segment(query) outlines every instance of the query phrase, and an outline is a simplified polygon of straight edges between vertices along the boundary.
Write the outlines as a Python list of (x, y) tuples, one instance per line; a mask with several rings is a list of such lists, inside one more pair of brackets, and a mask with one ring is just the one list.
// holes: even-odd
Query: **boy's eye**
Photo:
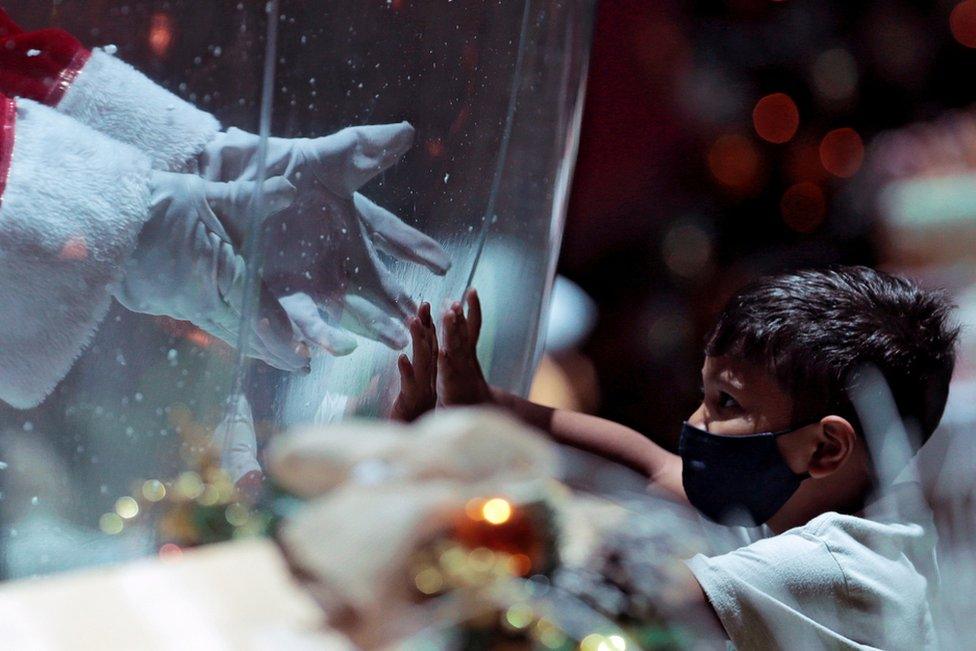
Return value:
[(739, 406), (738, 402), (730, 395), (724, 391), (719, 393), (718, 404), (720, 408), (727, 409), (738, 408)]

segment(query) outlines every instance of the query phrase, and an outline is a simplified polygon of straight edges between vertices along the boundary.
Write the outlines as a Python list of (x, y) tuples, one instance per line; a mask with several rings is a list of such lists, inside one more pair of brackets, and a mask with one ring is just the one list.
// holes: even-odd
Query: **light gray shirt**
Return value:
[(827, 512), (801, 526), (774, 536), (765, 528), (731, 530), (726, 535), (757, 539), (737, 549), (709, 557), (700, 554), (687, 561), (735, 647), (741, 651), (756, 649), (899, 649), (914, 650), (938, 648), (933, 612), (939, 578), (935, 559), (936, 539), (932, 518), (915, 485), (902, 485), (874, 504), (865, 517)]

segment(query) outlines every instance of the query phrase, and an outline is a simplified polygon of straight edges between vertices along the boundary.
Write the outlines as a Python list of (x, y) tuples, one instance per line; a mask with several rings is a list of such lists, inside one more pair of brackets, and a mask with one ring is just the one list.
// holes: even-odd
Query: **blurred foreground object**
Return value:
[(140, 649), (144, 651), (183, 648), (231, 648), (248, 650), (294, 648), (334, 650), (351, 648), (341, 636), (319, 633), (322, 615), (313, 601), (296, 586), (273, 543), (261, 541), (220, 545), (189, 553), (175, 561), (142, 561), (106, 570), (92, 571), (40, 581), (11, 584), (0, 592), (0, 623), (5, 649), (68, 650)]
[[(540, 434), (502, 413), (483, 409), (458, 409), (429, 414), (411, 426), (347, 423), (327, 428), (307, 429), (276, 443), (271, 453), (271, 473), (282, 485), (313, 499), (284, 522), (278, 533), (285, 553), (335, 626), (364, 648), (379, 648), (420, 635), (425, 643), (431, 635), (449, 641), (449, 648), (572, 648), (578, 643), (587, 648), (673, 648), (686, 638), (682, 624), (672, 627), (668, 621), (683, 604), (683, 595), (669, 595), (669, 569), (702, 545), (693, 531), (698, 520), (645, 492), (643, 484), (617, 483), (616, 500), (574, 493), (556, 479), (564, 475), (565, 462)], [(628, 530), (636, 532), (633, 545), (633, 585), (619, 582), (617, 539)], [(631, 608), (607, 607), (590, 599), (594, 584), (635, 594)], [(608, 486), (620, 471), (604, 461), (598, 468)], [(644, 519), (648, 526), (634, 528), (635, 521)]]
[(384, 648), (410, 643), (435, 644), (438, 648), (591, 649), (683, 648), (701, 631), (678, 613), (684, 600), (669, 587), (669, 569), (701, 546), (694, 528), (697, 518), (646, 492), (619, 469), (604, 462), (596, 466), (605, 494), (575, 493), (557, 479), (569, 465), (541, 435), (494, 410), (466, 409), (439, 412), (410, 425), (356, 422), (299, 431), (276, 442), (271, 451), (272, 476), (293, 492), (277, 499), (278, 543), (250, 540), (185, 551), (174, 546), (157, 561), (31, 583), (12, 584), (0, 592), (0, 625), (16, 648), (75, 649), (89, 639), (96, 648), (189, 648), (291, 649)]

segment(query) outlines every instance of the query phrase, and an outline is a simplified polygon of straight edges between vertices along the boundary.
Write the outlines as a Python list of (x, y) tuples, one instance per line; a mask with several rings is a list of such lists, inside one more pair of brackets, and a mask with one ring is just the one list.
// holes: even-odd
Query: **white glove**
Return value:
[[(315, 139), (269, 139), (267, 174), (284, 176), (299, 189), (297, 202), (270, 222), (264, 264), (264, 277), (278, 297), (299, 297), (285, 305), (302, 305), (306, 318), (295, 322), (307, 340), (334, 350), (347, 348), (351, 340), (334, 340), (342, 334), (324, 323), (319, 308), (330, 322), (398, 349), (405, 347), (409, 340), (401, 319), (415, 312), (416, 305), (378, 257), (377, 250), (422, 265), (441, 276), (452, 266), (449, 257), (438, 243), (355, 191), (381, 172), (395, 164), (412, 145), (415, 130), (406, 122), (398, 124), (351, 127), (332, 135)], [(237, 129), (231, 129), (212, 140), (200, 157), (200, 175), (212, 180), (255, 180), (257, 172), (256, 161), (259, 137)], [(328, 332), (327, 345), (321, 339)], [(315, 315), (307, 307), (316, 306)]]
[[(244, 232), (256, 184), (250, 182), (212, 183), (194, 175), (154, 172), (151, 179), (152, 193), (149, 218), (141, 231), (136, 249), (127, 262), (122, 280), (112, 291), (121, 304), (132, 311), (186, 320), (233, 346), (239, 342), (246, 277), (245, 261), (235, 249), (228, 231)], [(262, 284), (257, 317), (251, 325), (252, 331), (247, 354), (282, 370), (293, 371), (307, 368), (308, 361), (284, 310)], [(262, 219), (285, 208), (294, 201), (295, 187), (280, 177), (267, 180), (264, 185), (265, 198)]]
[(243, 394), (230, 397), (228, 413), (214, 431), (212, 443), (214, 451), (219, 455), (221, 469), (225, 471), (234, 484), (252, 472), (261, 472), (261, 467), (257, 460), (257, 445), (252, 412), (249, 402)]

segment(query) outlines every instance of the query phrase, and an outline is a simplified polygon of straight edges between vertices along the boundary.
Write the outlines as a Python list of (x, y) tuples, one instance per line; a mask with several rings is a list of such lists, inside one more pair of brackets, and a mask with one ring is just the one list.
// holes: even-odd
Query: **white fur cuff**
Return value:
[(144, 154), (85, 127), (47, 107), (23, 98), (17, 101), (15, 141), (8, 181), (0, 206), (0, 399), (22, 409), (38, 404), (66, 374), (91, 337), (110, 304), (109, 286), (119, 279), (124, 261), (129, 257), (148, 212), (150, 164)]
[(197, 108), (168, 91), (131, 66), (100, 49), (94, 49), (91, 57), (58, 105), (56, 109), (117, 140), (134, 146), (149, 155), (155, 168), (170, 171), (186, 171), (190, 163), (220, 131), (220, 125), (215, 117)]

